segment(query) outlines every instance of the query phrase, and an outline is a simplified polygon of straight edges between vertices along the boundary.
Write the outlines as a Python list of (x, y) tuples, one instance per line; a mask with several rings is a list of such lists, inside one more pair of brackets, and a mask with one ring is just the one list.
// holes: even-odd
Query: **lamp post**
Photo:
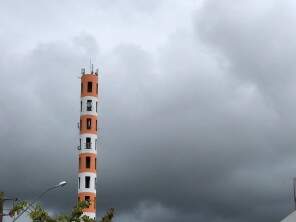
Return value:
[(21, 216), (22, 216), (24, 212), (25, 212), (32, 206), (47, 193), (52, 190), (57, 189), (57, 188), (65, 186), (68, 183), (65, 181), (61, 181), (61, 182), (49, 188), (40, 194), (35, 201), (30, 203), (21, 213), (17, 215), (18, 216), (14, 218), (13, 221), (14, 222)]

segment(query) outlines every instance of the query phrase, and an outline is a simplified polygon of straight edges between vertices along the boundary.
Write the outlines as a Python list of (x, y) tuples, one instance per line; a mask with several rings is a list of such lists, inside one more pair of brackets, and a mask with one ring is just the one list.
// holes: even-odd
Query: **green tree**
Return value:
[[(27, 212), (33, 222), (94, 222), (96, 221), (92, 219), (85, 215), (83, 215), (83, 209), (87, 208), (91, 204), (87, 201), (80, 201), (72, 210), (70, 214), (66, 215), (64, 214), (53, 217), (49, 216), (48, 212), (38, 204), (29, 207)], [(29, 205), (29, 203), (25, 201), (19, 201), (10, 211), (10, 213), (9, 213), (11, 217), (16, 216), (23, 212)], [(101, 219), (99, 222), (112, 222), (112, 220), (114, 216), (114, 208), (110, 208)]]

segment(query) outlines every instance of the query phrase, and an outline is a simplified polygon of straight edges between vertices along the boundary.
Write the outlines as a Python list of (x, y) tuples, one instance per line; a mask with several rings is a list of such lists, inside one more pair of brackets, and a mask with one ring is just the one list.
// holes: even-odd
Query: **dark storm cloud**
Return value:
[[(11, 45), (1, 44), (3, 51), (0, 61), (1, 85), (0, 137), (2, 144), (0, 159), (0, 188), (9, 195), (21, 198), (32, 199), (45, 187), (65, 178), (70, 184), (61, 191), (54, 192), (44, 199), (44, 204), (54, 211), (69, 210), (76, 198), (76, 173), (77, 165), (75, 149), (78, 135), (76, 126), (79, 116), (79, 70), (83, 64), (88, 64), (90, 55), (99, 67), (101, 74), (100, 131), (98, 205), (100, 212), (111, 206), (118, 210), (117, 221), (212, 221), (216, 222), (277, 221), (288, 213), (291, 208), (290, 186), (296, 165), (294, 160), (295, 128), (294, 76), (295, 66), (293, 62), (295, 39), (292, 31), (295, 21), (292, 11), (296, 8), (291, 1), (283, 3), (278, 1), (212, 1), (205, 1), (203, 6), (195, 12), (190, 29), (177, 29), (154, 53), (133, 42), (116, 45), (110, 50), (101, 51), (104, 45), (92, 34), (81, 34), (70, 39), (45, 42), (24, 53), (10, 52)], [(134, 6), (131, 0), (124, 10), (148, 13), (161, 6), (154, 2), (138, 1)], [(115, 9), (106, 1), (101, 1), (105, 7)], [(116, 1), (119, 6), (125, 1)], [(169, 4), (162, 1), (160, 5)]]

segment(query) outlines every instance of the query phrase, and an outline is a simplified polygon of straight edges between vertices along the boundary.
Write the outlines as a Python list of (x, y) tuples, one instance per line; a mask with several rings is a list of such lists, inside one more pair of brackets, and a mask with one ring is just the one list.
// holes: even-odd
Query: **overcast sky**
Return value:
[(43, 190), (61, 180), (68, 180), (67, 186), (46, 196), (42, 201), (43, 205), (53, 213), (68, 212), (75, 203), (77, 195), (77, 156), (80, 89), (79, 75), (82, 67), (89, 69), (89, 58), (100, 71), (100, 135), (97, 200), (98, 216), (111, 206), (116, 208), (115, 222), (175, 222), (179, 221), (194, 222), (278, 222), (293, 210), (292, 179), (296, 174), (296, 52), (296, 2), (292, 0), (155, 0), (89, 0), (85, 1), (61, 0), (0, 0), (0, 127), (0, 189), (8, 196), (15, 196), (21, 199), (33, 200)]

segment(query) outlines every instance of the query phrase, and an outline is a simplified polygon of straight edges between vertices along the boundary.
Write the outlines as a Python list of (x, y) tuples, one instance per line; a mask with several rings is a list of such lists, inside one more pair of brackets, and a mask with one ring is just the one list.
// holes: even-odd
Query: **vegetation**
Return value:
[[(94, 222), (96, 221), (92, 219), (85, 215), (83, 215), (83, 209), (87, 208), (91, 204), (87, 201), (80, 201), (72, 210), (71, 214), (67, 215), (59, 215), (55, 217), (53, 217), (49, 216), (48, 212), (44, 209), (38, 204), (32, 205), (25, 201), (19, 201), (10, 211), (9, 215), (12, 217), (17, 216), (21, 214), (26, 210), (33, 222)], [(114, 208), (110, 208), (106, 213), (101, 219), (99, 222), (112, 222), (113, 216), (114, 218)]]

